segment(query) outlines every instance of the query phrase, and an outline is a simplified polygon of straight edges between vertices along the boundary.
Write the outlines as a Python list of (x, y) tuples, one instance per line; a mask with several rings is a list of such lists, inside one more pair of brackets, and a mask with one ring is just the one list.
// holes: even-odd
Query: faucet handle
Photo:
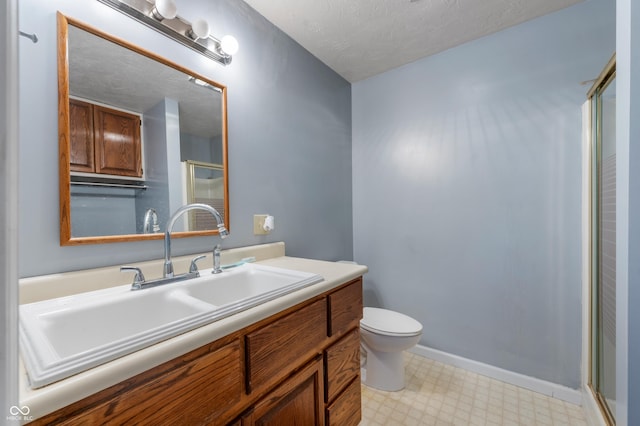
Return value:
[(221, 246), (220, 244), (216, 244), (213, 249), (213, 267), (212, 274), (216, 274), (224, 272), (223, 271), (221, 267)]
[(140, 285), (145, 282), (145, 277), (140, 268), (132, 266), (121, 266), (120, 270), (121, 272), (128, 271), (132, 271), (136, 272), (134, 278), (132, 286), (133, 289), (138, 289), (142, 286)]
[(199, 275), (197, 264), (198, 261), (205, 258), (207, 256), (205, 255), (201, 255), (192, 259), (191, 262), (189, 270), (189, 273), (195, 273)]

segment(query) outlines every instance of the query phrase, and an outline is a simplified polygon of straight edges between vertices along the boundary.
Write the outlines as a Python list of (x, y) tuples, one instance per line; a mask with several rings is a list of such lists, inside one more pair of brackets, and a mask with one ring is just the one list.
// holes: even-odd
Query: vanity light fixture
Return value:
[(192, 24), (191, 29), (187, 31), (187, 34), (192, 40), (205, 39), (209, 37), (209, 25), (205, 20), (199, 19)]
[(221, 51), (229, 55), (233, 55), (236, 54), (239, 48), (239, 45), (237, 41), (233, 36), (229, 35), (225, 35), (222, 39), (220, 45)]
[(188, 79), (191, 83), (195, 84), (198, 86), (206, 88), (220, 93), (222, 91), (221, 89), (210, 84), (204, 81), (189, 75)]
[(177, 8), (175, 4), (172, 0), (156, 0), (155, 4), (152, 9), (152, 13), (153, 17), (160, 21), (167, 19), (174, 19), (177, 15)]
[(233, 56), (238, 51), (238, 43), (234, 37), (227, 35), (220, 40), (210, 35), (209, 25), (205, 20), (199, 19), (191, 23), (177, 15), (177, 8), (173, 0), (97, 0), (111, 7), (147, 26), (207, 57), (224, 65), (230, 64)]

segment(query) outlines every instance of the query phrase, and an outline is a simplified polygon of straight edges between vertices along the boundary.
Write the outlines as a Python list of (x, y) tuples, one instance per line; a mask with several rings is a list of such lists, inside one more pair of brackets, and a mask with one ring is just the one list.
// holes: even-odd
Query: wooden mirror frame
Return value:
[[(68, 26), (72, 25), (179, 71), (192, 76), (220, 89), (222, 97), (222, 147), (224, 186), (224, 218), (225, 226), (229, 231), (229, 199), (227, 147), (228, 141), (227, 118), (227, 87), (222, 85), (153, 53), (131, 44), (126, 41), (105, 33), (92, 27), (58, 12), (57, 17), (58, 34), (57, 41), (58, 85), (58, 130), (59, 152), (59, 187), (60, 209), (60, 246), (96, 244), (163, 239), (165, 233), (115, 235), (83, 237), (73, 237), (71, 223), (70, 192), (71, 177), (70, 164), (70, 133), (69, 110), (69, 77), (68, 46)], [(219, 233), (217, 229), (204, 231), (189, 231), (172, 233), (172, 238), (181, 237), (215, 235)]]

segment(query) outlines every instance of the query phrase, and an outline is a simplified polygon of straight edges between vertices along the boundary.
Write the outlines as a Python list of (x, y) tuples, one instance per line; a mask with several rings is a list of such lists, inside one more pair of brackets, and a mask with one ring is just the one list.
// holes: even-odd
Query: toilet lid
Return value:
[(397, 312), (379, 308), (365, 307), (363, 310), (363, 317), (359, 325), (366, 330), (376, 333), (386, 335), (397, 335), (406, 336), (417, 335), (422, 332), (422, 324), (414, 319), (406, 315)]

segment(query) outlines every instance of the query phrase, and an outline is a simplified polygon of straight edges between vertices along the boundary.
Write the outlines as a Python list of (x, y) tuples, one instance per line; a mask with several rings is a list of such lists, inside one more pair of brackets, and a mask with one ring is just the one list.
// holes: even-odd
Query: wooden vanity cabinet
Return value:
[(69, 99), (70, 140), (70, 171), (106, 174), (119, 176), (136, 177), (142, 177), (140, 116), (75, 99)]
[(362, 314), (362, 279), (358, 278), (324, 294), (319, 295), (175, 359), (154, 368), (34, 421), (35, 425), (67, 424), (72, 425), (82, 424), (217, 425), (248, 426), (252, 425), (357, 426), (361, 418), (359, 321)]

